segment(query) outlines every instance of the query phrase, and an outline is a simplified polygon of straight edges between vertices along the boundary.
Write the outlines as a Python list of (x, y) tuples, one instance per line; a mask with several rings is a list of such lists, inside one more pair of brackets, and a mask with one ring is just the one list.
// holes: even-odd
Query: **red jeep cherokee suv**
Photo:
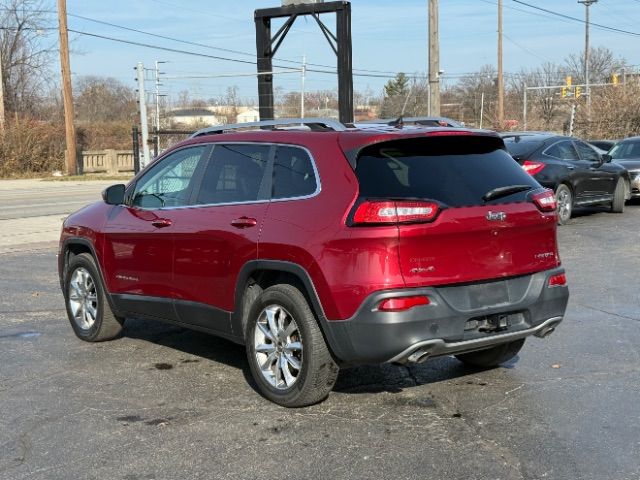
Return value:
[(221, 336), (245, 345), (249, 364), (260, 391), (271, 400), (285, 406), (304, 406), (320, 401), (332, 390), (340, 366), (389, 362), (421, 362), (432, 356), (452, 354), (464, 363), (490, 368), (515, 357), (528, 336), (546, 337), (562, 321), (569, 294), (557, 250), (555, 198), (520, 167), (505, 150), (502, 139), (491, 132), (446, 128), (387, 127), (348, 128), (331, 120), (311, 119), (296, 130), (286, 120), (205, 129), (167, 151), (125, 185), (114, 185), (103, 192), (104, 201), (89, 205), (65, 219), (60, 243), (59, 274), (70, 323), (79, 339), (94, 342), (117, 337), (127, 317), (163, 320)]

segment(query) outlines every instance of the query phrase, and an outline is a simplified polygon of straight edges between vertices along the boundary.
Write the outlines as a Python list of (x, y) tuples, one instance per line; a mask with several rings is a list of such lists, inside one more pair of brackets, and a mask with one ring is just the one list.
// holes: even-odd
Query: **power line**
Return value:
[[(256, 58), (254, 54), (242, 51), (224, 48), (177, 38), (145, 31), (108, 22), (101, 20), (76, 14), (69, 13), (68, 15), (72, 17), (132, 32), (153, 37), (160, 38), (171, 41), (204, 48)], [(352, 70), (363, 72), (372, 73), (389, 74), (396, 75), (397, 72), (355, 68)], [(280, 58), (277, 58), (278, 61), (287, 63), (300, 64), (300, 61)], [(306, 65), (323, 68), (334, 68), (333, 66), (313, 63), (308, 63)], [(281, 67), (285, 69), (290, 67)]]
[[(257, 63), (246, 60), (236, 59), (195, 52), (167, 47), (163, 47), (129, 40), (92, 33), (80, 31), (72, 29), (68, 29), (68, 31), (81, 35), (104, 39), (106, 40), (149, 48), (176, 53), (201, 57), (219, 60), (229, 61), (239, 63), (254, 65)], [(288, 68), (287, 66), (282, 68)]]
[[(570, 20), (582, 23), (584, 24), (588, 22), (582, 19), (557, 12), (533, 5), (532, 5), (520, 0), (512, 0), (515, 2), (534, 9), (545, 12), (549, 14), (553, 15)], [(633, 36), (640, 36), (640, 33), (636, 32), (633, 32), (591, 22), (589, 22), (589, 25), (601, 29), (615, 32)]]
[[(254, 65), (257, 63), (247, 60), (236, 59), (201, 53), (167, 47), (163, 47), (155, 45), (98, 34), (95, 33), (85, 32), (73, 29), (67, 31), (82, 35), (132, 45), (170, 52), (206, 58), (233, 62)], [(394, 78), (396, 74), (391, 75), (379, 74), (353, 73), (354, 76), (374, 78)], [(306, 69), (310, 72), (335, 75), (338, 71), (334, 70)], [(290, 67), (278, 65), (278, 68), (290, 69)], [(415, 75), (405, 75), (409, 78), (419, 78)]]

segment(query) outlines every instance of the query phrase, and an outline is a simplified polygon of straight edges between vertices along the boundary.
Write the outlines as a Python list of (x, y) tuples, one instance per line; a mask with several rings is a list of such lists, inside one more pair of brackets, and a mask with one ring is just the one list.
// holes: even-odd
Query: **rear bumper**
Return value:
[[(413, 361), (426, 355), (435, 356), (474, 351), (533, 335), (544, 336), (549, 333), (562, 321), (570, 294), (566, 286), (548, 287), (549, 276), (565, 272), (559, 268), (525, 276), (503, 280), (450, 287), (433, 287), (376, 292), (367, 298), (356, 314), (350, 320), (325, 322), (325, 334), (336, 359), (343, 365)], [(431, 304), (402, 312), (383, 312), (376, 310), (379, 303), (386, 298), (404, 295), (427, 295)], [(496, 316), (508, 318), (508, 326), (500, 331), (486, 332), (472, 326), (478, 321)]]

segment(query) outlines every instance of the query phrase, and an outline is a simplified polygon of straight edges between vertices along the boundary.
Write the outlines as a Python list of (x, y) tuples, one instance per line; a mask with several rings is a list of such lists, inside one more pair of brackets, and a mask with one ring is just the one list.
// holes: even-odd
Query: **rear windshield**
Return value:
[[(361, 152), (355, 171), (360, 184), (360, 196), (366, 198), (391, 198), (398, 199), (413, 198), (432, 199), (452, 207), (484, 204), (483, 196), (497, 188), (518, 185), (529, 185), (533, 189), (540, 188), (539, 184), (519, 166), (517, 162), (502, 148), (502, 141), (492, 137), (467, 137), (451, 136), (400, 140), (371, 145)], [(488, 203), (500, 203), (526, 200), (526, 191), (498, 198)]]
[(508, 151), (512, 156), (520, 158), (530, 156), (535, 151), (542, 146), (544, 142), (540, 141), (541, 140), (526, 139), (526, 137), (509, 137), (504, 139), (505, 145)]

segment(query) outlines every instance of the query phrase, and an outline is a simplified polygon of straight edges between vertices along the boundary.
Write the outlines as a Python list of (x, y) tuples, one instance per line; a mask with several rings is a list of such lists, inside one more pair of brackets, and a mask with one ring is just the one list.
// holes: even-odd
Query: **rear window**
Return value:
[(504, 138), (505, 145), (508, 151), (511, 155), (522, 159), (531, 155), (545, 143), (538, 140), (531, 140), (520, 137), (510, 137), (508, 138)]
[[(416, 198), (436, 200), (452, 207), (484, 204), (483, 196), (492, 189), (516, 185), (530, 185), (533, 189), (541, 187), (532, 177), (525, 172), (501, 146), (500, 140), (492, 137), (469, 137), (451, 136), (400, 140), (368, 146), (361, 153), (355, 170), (360, 184), (360, 195), (364, 198), (388, 198), (399, 199)], [(527, 192), (520, 192), (494, 200), (489, 203), (501, 203), (525, 200)]]

